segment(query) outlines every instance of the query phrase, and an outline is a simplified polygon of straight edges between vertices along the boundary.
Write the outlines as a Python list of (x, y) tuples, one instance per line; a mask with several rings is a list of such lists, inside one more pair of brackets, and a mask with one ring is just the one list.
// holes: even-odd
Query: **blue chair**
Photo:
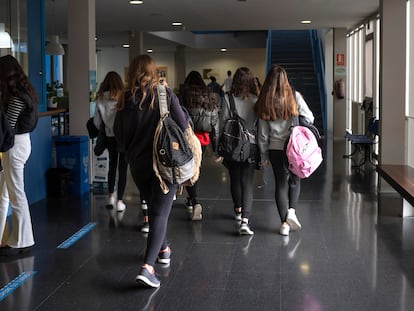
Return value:
[(352, 134), (348, 132), (346, 133), (345, 138), (350, 141), (353, 148), (353, 151), (349, 155), (345, 155), (342, 157), (351, 158), (356, 154), (362, 154), (362, 158), (352, 167), (360, 167), (365, 164), (367, 160), (374, 165), (377, 165), (373, 161), (372, 154), (373, 154), (372, 150), (372, 146), (377, 143), (377, 137), (379, 134), (379, 120), (373, 117), (369, 121), (367, 128), (366, 134)]

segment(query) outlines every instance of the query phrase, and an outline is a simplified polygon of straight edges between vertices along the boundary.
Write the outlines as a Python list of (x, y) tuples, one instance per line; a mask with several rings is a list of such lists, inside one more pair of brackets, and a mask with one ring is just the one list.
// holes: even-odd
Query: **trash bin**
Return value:
[(69, 193), (69, 189), (71, 176), (71, 170), (66, 168), (51, 168), (46, 171), (46, 181), (47, 197), (67, 197)]
[(66, 168), (71, 171), (71, 175), (69, 191), (70, 194), (79, 195), (89, 191), (89, 173), (88, 169), (89, 157), (89, 140), (88, 136), (55, 136), (56, 157), (57, 167), (60, 168)]

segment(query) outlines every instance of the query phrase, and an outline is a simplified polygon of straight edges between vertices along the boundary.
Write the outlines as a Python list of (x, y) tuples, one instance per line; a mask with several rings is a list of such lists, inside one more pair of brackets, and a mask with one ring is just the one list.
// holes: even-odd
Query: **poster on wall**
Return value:
[(210, 68), (206, 68), (202, 69), (202, 75), (203, 79), (210, 79), (211, 76), (217, 77), (216, 78), (218, 81), (220, 77), (219, 76), (218, 70)]

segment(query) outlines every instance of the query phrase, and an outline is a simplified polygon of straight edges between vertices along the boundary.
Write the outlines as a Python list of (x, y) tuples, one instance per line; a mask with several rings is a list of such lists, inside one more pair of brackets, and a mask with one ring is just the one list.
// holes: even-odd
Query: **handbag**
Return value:
[(98, 156), (102, 155), (102, 154), (107, 147), (107, 140), (105, 128), (105, 124), (102, 122), (100, 126), (94, 150), (95, 155)]

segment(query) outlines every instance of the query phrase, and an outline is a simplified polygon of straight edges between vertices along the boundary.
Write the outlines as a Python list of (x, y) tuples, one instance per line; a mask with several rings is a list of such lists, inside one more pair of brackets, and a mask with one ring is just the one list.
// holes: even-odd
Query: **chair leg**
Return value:
[(358, 150), (357, 146), (353, 144), (352, 143), (352, 147), (353, 149), (351, 153), (346, 155), (343, 155), (343, 158), (351, 158)]

